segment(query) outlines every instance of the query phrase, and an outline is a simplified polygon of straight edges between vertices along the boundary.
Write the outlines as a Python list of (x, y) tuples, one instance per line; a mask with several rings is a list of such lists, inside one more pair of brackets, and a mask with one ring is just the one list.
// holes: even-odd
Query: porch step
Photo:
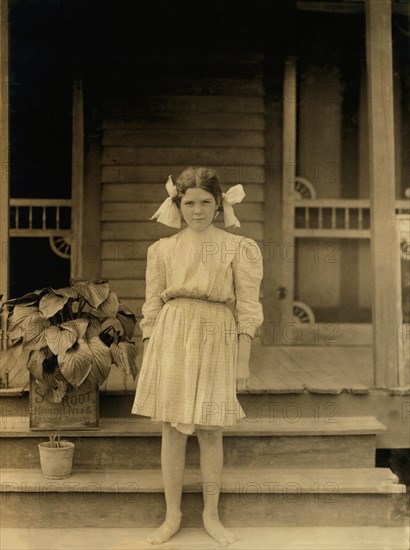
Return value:
[[(410, 433), (406, 426), (409, 396), (386, 389), (371, 389), (367, 395), (361, 395), (351, 392), (344, 392), (338, 395), (314, 394), (307, 391), (298, 394), (276, 393), (274, 389), (258, 394), (253, 392), (239, 394), (238, 398), (247, 416), (251, 419), (262, 417), (270, 417), (276, 419), (282, 419), (289, 423), (294, 422), (297, 426), (300, 418), (313, 417), (317, 423), (328, 423), (335, 419), (348, 416), (360, 417), (365, 416), (375, 416), (388, 428), (376, 435), (376, 448), (410, 448)], [(114, 395), (101, 392), (99, 403), (101, 417), (129, 419), (135, 392), (131, 394), (123, 391)], [(23, 396), (13, 398), (1, 397), (0, 402), (1, 418), (12, 416), (26, 418), (29, 412), (29, 406), (27, 392)], [(27, 431), (28, 418), (25, 427)], [(403, 417), (403, 421), (396, 420)]]
[[(226, 467), (323, 468), (336, 468), (373, 467), (375, 462), (375, 436), (385, 430), (385, 426), (373, 417), (343, 417), (329, 419), (299, 418), (297, 422), (274, 418), (243, 419), (236, 427), (224, 429), (224, 458)], [(64, 438), (76, 442), (74, 469), (126, 469), (145, 468), (148, 464), (153, 468), (160, 468), (161, 424), (142, 418), (101, 418), (100, 430), (63, 430)], [(28, 417), (5, 417), (2, 423), (2, 463), (4, 468), (39, 468), (39, 460), (37, 444), (50, 434), (45, 431), (30, 431)], [(186, 467), (196, 467), (200, 461), (196, 437), (189, 437), (187, 447)]]
[[(242, 419), (236, 426), (224, 428), (224, 436), (233, 436), (239, 434), (245, 436), (313, 435), (327, 435), (331, 434), (346, 435), (365, 435), (381, 433), (386, 430), (386, 426), (372, 416), (339, 416), (328, 418), (301, 417), (294, 419), (275, 418), (272, 414), (272, 417), (266, 416)], [(149, 419), (135, 416), (130, 418), (117, 417), (100, 418), (100, 428), (90, 430), (64, 429), (64, 434), (68, 436), (81, 436), (86, 435), (90, 437), (113, 436), (156, 436), (161, 435), (162, 424), (158, 422), (153, 422)], [(50, 430), (29, 430), (29, 416), (4, 416), (1, 420), (1, 437), (12, 437), (17, 436), (32, 437), (48, 435)]]
[[(393, 550), (408, 550), (409, 527), (366, 527), (292, 527), (291, 533), (288, 527), (273, 527), (256, 528), (238, 527), (234, 529), (238, 541), (228, 546), (229, 550), (318, 550)], [(57, 550), (78, 550), (83, 547), (92, 550), (111, 550), (115, 549), (128, 550), (152, 550), (153, 546), (145, 541), (152, 528), (102, 528), (55, 529), (37, 528), (35, 529), (2, 529), (2, 550), (43, 550), (48, 547)], [(217, 550), (221, 547), (210, 538), (202, 528), (184, 528), (167, 543), (161, 545), (161, 550)]]
[[(397, 477), (388, 469), (365, 468), (345, 469), (233, 469), (225, 468), (221, 486), (220, 509), (222, 521), (228, 526), (262, 527), (271, 526), (294, 526), (296, 517), (298, 526), (356, 526), (363, 525), (394, 526), (403, 525), (407, 520), (405, 486), (398, 483)], [(41, 470), (2, 470), (2, 528), (20, 526), (22, 517), (27, 528), (46, 524), (49, 528), (72, 527), (155, 527), (163, 520), (165, 509), (162, 478), (160, 470), (92, 471), (76, 471), (68, 478), (61, 480), (49, 480), (42, 477)], [(187, 469), (185, 473), (183, 503), (184, 527), (201, 527), (202, 487), (199, 470)], [(204, 495), (215, 492), (215, 485), (209, 484), (204, 487)]]

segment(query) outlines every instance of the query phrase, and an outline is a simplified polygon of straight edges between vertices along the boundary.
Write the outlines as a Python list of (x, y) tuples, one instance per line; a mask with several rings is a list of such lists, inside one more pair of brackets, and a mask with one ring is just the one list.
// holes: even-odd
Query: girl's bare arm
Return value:
[(237, 390), (246, 389), (250, 373), (249, 363), (251, 350), (252, 338), (248, 334), (244, 333), (240, 333), (238, 336), (238, 357), (236, 378), (237, 382)]

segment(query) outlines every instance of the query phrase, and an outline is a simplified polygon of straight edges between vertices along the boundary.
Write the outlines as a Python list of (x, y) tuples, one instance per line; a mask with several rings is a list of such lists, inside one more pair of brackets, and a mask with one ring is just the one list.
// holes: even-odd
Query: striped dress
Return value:
[(140, 325), (144, 338), (150, 338), (139, 377), (132, 413), (149, 417), (154, 421), (167, 421), (185, 433), (192, 433), (196, 427), (208, 428), (233, 425), (245, 415), (236, 397), (236, 373), (238, 333), (247, 333), (252, 339), (263, 321), (262, 307), (258, 299), (263, 272), (261, 251), (254, 240), (226, 232), (211, 224), (205, 230), (196, 231), (188, 227), (171, 237), (160, 239), (148, 248), (146, 282), (146, 300), (142, 308), (143, 317)]

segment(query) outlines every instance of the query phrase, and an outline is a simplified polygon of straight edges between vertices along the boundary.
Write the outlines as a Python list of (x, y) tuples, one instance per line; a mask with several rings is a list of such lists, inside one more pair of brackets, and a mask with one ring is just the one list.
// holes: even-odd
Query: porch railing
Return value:
[[(356, 238), (370, 238), (370, 201), (365, 199), (322, 199), (310, 198), (308, 199), (295, 199), (294, 203), (295, 211), (295, 220), (294, 237), (305, 237)], [(407, 200), (396, 201), (396, 215), (406, 214), (410, 213), (410, 202)]]
[(22, 199), (12, 198), (10, 201), (10, 237), (44, 237), (63, 236), (71, 234), (71, 209), (72, 203), (71, 199)]

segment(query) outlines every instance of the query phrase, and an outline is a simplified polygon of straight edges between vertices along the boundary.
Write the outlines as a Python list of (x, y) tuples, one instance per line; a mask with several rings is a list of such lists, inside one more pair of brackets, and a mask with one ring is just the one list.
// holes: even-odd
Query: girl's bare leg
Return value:
[(221, 523), (219, 519), (218, 506), (223, 464), (223, 456), (222, 429), (207, 430), (197, 428), (197, 435), (200, 447), (200, 462), (203, 486), (204, 509), (203, 514), (203, 521), (205, 529), (222, 547), (233, 542), (237, 539), (234, 534), (226, 529)]
[(183, 475), (185, 464), (185, 459), (187, 435), (180, 432), (172, 427), (170, 423), (164, 423), (162, 433), (161, 456), (161, 462), (166, 504), (166, 517), (164, 523), (147, 537), (147, 541), (153, 544), (160, 544), (167, 541), (179, 530), (181, 521), (181, 503), (183, 479)]

